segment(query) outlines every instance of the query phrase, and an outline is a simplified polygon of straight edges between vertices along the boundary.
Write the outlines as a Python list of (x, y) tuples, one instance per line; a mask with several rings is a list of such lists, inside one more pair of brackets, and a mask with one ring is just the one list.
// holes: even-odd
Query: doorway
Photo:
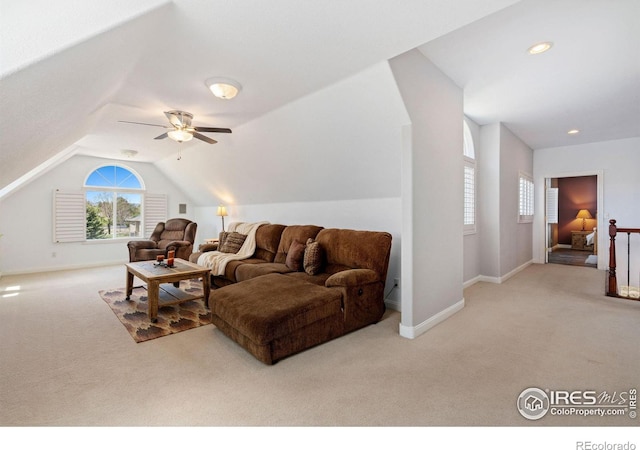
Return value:
[(598, 268), (598, 235), (597, 231), (598, 219), (598, 175), (580, 175), (574, 176), (546, 178), (547, 196), (547, 221), (546, 225), (547, 245), (546, 261), (550, 263)]

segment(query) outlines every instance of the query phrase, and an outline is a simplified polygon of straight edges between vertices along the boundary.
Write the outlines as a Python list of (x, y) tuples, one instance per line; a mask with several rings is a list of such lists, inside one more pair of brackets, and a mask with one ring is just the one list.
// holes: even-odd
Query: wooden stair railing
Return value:
[(609, 264), (608, 277), (606, 285), (606, 295), (613, 297), (622, 297), (640, 301), (640, 298), (631, 297), (630, 295), (624, 296), (619, 295), (616, 271), (616, 244), (615, 240), (618, 233), (627, 233), (627, 289), (630, 289), (630, 243), (631, 233), (640, 233), (640, 228), (618, 228), (616, 225), (616, 220), (609, 220), (609, 234), (610, 238), (609, 257)]

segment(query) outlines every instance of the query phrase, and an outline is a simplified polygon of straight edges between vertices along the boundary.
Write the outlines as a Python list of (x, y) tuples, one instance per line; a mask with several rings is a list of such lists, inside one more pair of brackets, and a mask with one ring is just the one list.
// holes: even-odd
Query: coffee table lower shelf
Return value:
[[(170, 268), (159, 267), (152, 261), (144, 261), (125, 264), (127, 271), (126, 299), (129, 300), (132, 292), (134, 275), (147, 283), (148, 301), (148, 318), (153, 322), (157, 321), (158, 308), (162, 306), (174, 305), (183, 302), (202, 299), (207, 307), (210, 289), (209, 276), (209, 269), (180, 259), (176, 259), (175, 266)], [(193, 278), (201, 278), (203, 291), (201, 296), (193, 296), (175, 286), (182, 280), (187, 280)]]
[(173, 305), (192, 300), (196, 300), (203, 299), (203, 296), (195, 296), (188, 293), (170, 284), (159, 286), (158, 307), (167, 306)]

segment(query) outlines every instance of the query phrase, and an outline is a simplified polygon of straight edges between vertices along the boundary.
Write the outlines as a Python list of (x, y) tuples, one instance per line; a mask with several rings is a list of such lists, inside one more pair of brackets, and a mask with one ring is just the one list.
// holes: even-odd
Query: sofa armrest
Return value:
[(331, 275), (325, 282), (326, 288), (339, 289), (342, 293), (342, 303), (344, 318), (344, 328), (345, 332), (351, 331), (376, 322), (380, 320), (385, 311), (384, 300), (384, 284), (376, 271), (369, 269), (349, 269)]
[(157, 243), (152, 240), (137, 240), (133, 241), (129, 241), (127, 244), (129, 253), (129, 261), (137, 261), (138, 259), (136, 256), (137, 251), (140, 249), (153, 249), (157, 248)]
[(127, 245), (129, 249), (152, 249), (157, 248), (157, 244), (155, 241), (151, 240), (136, 240), (134, 241), (129, 241)]
[(172, 241), (167, 244), (165, 250), (167, 255), (169, 251), (175, 251), (175, 258), (180, 258), (185, 260), (189, 260), (191, 253), (192, 255), (193, 245), (190, 241), (179, 240), (177, 241)]
[(374, 271), (370, 269), (350, 269), (348, 270), (340, 271), (330, 276), (325, 282), (325, 287), (350, 287), (374, 283), (380, 281), (378, 274)]

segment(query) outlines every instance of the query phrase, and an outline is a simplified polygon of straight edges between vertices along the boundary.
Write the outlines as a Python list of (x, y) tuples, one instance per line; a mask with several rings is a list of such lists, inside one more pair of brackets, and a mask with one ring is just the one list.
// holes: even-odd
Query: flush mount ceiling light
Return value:
[(128, 149), (124, 149), (120, 152), (128, 158), (132, 158), (136, 156), (138, 152), (136, 150)]
[(536, 44), (532, 46), (527, 50), (529, 54), (533, 55), (543, 53), (547, 51), (553, 46), (553, 42), (542, 42)]
[(568, 131), (567, 134), (571, 135), (575, 135), (579, 133), (581, 131), (577, 129), (572, 129)]
[(211, 91), (216, 97), (223, 99), (231, 99), (235, 97), (241, 89), (241, 85), (237, 81), (227, 78), (214, 77), (216, 78), (210, 78), (205, 81), (205, 84)]

